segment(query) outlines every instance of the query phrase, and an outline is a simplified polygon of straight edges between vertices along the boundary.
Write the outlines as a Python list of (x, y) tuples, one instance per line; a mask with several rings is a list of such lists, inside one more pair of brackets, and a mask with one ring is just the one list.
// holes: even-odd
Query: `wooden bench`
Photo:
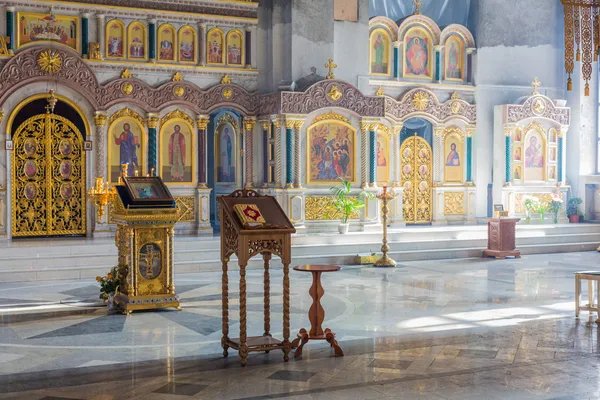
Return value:
[[(576, 306), (576, 316), (578, 318), (581, 310), (587, 311), (599, 313), (596, 323), (600, 324), (600, 310), (599, 306), (600, 292), (600, 271), (584, 271), (575, 273), (575, 284)], [(588, 280), (588, 305), (581, 305), (580, 296), (581, 298), (581, 280)], [(596, 293), (595, 304), (594, 302), (594, 280), (596, 283)]]

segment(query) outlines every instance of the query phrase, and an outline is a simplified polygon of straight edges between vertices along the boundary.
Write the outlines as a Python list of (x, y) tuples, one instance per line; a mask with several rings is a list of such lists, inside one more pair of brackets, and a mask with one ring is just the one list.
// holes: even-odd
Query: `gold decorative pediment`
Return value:
[(331, 112), (317, 116), (314, 120), (314, 122), (317, 122), (327, 120), (334, 120), (341, 121), (345, 123), (350, 124), (350, 122), (348, 118), (334, 112)]
[(414, 108), (419, 111), (423, 111), (426, 110), (429, 105), (430, 101), (430, 99), (426, 92), (422, 91), (417, 91), (413, 96), (412, 103)]
[(445, 141), (446, 136), (450, 135), (451, 134), (456, 134), (460, 137), (461, 142), (464, 141), (465, 135), (464, 131), (458, 127), (456, 126), (451, 126), (443, 130), (442, 137)]
[(110, 125), (118, 119), (122, 117), (130, 117), (138, 121), (139, 121), (142, 126), (144, 125), (144, 118), (141, 116), (135, 111), (129, 108), (126, 107), (120, 110), (119, 110), (110, 116), (109, 121), (109, 125)]
[(160, 125), (162, 126), (168, 121), (172, 119), (182, 119), (189, 123), (189, 124), (193, 126), (194, 125), (194, 121), (193, 120), (189, 115), (184, 112), (180, 110), (175, 110), (167, 114), (160, 119)]

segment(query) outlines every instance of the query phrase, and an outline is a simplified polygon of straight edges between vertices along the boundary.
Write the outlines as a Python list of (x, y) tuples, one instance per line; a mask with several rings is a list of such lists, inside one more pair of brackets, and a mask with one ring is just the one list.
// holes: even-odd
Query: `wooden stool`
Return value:
[(292, 348), (297, 348), (293, 357), (298, 357), (302, 355), (302, 347), (310, 340), (326, 340), (334, 349), (336, 357), (345, 355), (335, 339), (335, 334), (329, 328), (322, 330), (322, 323), (324, 319), (324, 310), (321, 304), (320, 300), (324, 293), (320, 278), (322, 272), (335, 272), (340, 270), (340, 266), (328, 265), (303, 265), (294, 267), (293, 270), (304, 272), (311, 272), (313, 277), (312, 285), (309, 291), (313, 301), (308, 313), (311, 326), (310, 333), (303, 328), (299, 331), (298, 336), (292, 343)]
[[(575, 284), (576, 306), (576, 317), (579, 317), (580, 310), (585, 310), (590, 311), (590, 315), (593, 312), (599, 313), (599, 317), (595, 322), (600, 325), (600, 309), (599, 305), (600, 293), (600, 271), (584, 271), (575, 273)], [(588, 304), (584, 306), (580, 306), (581, 288), (581, 280), (588, 280)], [(594, 281), (596, 281), (596, 302), (594, 305)]]

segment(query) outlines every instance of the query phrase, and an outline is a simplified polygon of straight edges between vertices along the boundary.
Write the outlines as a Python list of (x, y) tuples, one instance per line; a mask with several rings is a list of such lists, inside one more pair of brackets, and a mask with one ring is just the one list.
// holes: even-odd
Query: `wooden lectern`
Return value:
[[(291, 259), (291, 234), (295, 233), (295, 229), (275, 198), (271, 196), (260, 196), (256, 191), (239, 189), (228, 196), (220, 197), (221, 207), (220, 213), (221, 233), (222, 289), (222, 339), (223, 355), (227, 357), (229, 347), (238, 351), (242, 366), (246, 365), (248, 353), (252, 351), (268, 351), (276, 349), (283, 350), (284, 360), (288, 362), (291, 349), (290, 334), (290, 299), (289, 266)], [(249, 259), (261, 254), (264, 261), (264, 331), (263, 336), (247, 337), (246, 267)], [(281, 258), (283, 265), (283, 340), (272, 338), (270, 332), (270, 286), (269, 263), (273, 254)], [(232, 254), (237, 255), (240, 272), (239, 291), (240, 337), (231, 339), (229, 335), (228, 263)], [(240, 211), (244, 207), (248, 209), (249, 220), (243, 221)], [(252, 218), (260, 222), (252, 223)]]
[(516, 223), (521, 219), (519, 218), (492, 218), (487, 219), (488, 225), (488, 249), (483, 251), (483, 257), (494, 257), (497, 259), (503, 259), (507, 257), (511, 257), (520, 258), (520, 252), (516, 249), (515, 236)]
[(127, 266), (125, 284), (121, 284), (115, 296), (115, 303), (125, 314), (135, 310), (175, 307), (180, 309), (173, 282), (173, 238), (178, 209), (173, 198), (167, 188), (159, 177), (123, 177), (123, 184), (115, 186), (117, 192), (112, 217), (118, 226), (114, 242), (118, 248), (119, 266)]

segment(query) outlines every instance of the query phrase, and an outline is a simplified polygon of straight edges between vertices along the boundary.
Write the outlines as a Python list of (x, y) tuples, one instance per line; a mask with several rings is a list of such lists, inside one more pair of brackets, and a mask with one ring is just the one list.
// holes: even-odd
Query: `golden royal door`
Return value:
[(432, 219), (432, 152), (431, 148), (426, 140), (417, 136), (406, 138), (401, 147), (401, 183), (404, 189), (403, 196), (403, 213), (406, 224), (423, 224), (430, 223)]
[(13, 136), (12, 169), (12, 237), (23, 237), (70, 235), (84, 235), (86, 230), (85, 154), (82, 136), (73, 123), (60, 116), (48, 113), (31, 117), (20, 125)]

